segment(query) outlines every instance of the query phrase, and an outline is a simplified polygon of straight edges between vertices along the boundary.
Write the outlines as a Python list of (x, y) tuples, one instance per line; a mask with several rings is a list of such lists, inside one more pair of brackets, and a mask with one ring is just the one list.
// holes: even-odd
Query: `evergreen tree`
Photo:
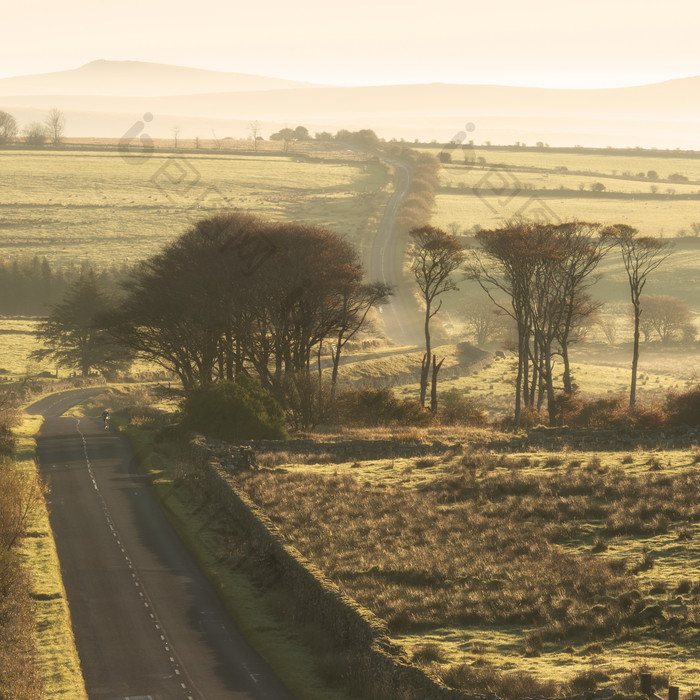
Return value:
[(59, 366), (74, 370), (86, 377), (93, 369), (106, 373), (127, 368), (129, 363), (129, 353), (125, 348), (114, 343), (109, 334), (99, 326), (99, 317), (111, 309), (110, 298), (92, 270), (85, 270), (70, 287), (64, 301), (51, 307), (51, 311), (47, 319), (38, 326), (37, 336), (43, 343), (44, 347), (32, 353), (32, 359), (40, 360), (51, 359)]

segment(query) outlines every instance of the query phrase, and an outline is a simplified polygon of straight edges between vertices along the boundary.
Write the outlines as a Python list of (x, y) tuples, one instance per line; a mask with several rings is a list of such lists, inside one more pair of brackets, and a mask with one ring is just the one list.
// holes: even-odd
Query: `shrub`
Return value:
[(415, 649), (412, 655), (412, 662), (427, 665), (433, 663), (445, 663), (447, 658), (445, 653), (438, 644), (432, 643), (428, 643)]
[(522, 671), (500, 672), (489, 664), (478, 667), (462, 664), (457, 664), (439, 670), (438, 674), (447, 686), (462, 689), (469, 692), (483, 694), (489, 692), (507, 700), (524, 697), (555, 697), (558, 690), (557, 684), (552, 681), (540, 681), (528, 673)]
[(663, 428), (666, 422), (666, 415), (663, 408), (658, 405), (647, 406), (637, 405), (634, 410), (629, 408), (627, 397), (614, 397), (612, 398), (602, 398), (586, 402), (576, 399), (572, 399), (561, 405), (565, 422), (574, 427), (589, 429), (629, 428), (652, 429), (658, 429)]
[(580, 672), (569, 681), (568, 692), (572, 694), (580, 694), (584, 692), (588, 692), (595, 691), (599, 683), (610, 680), (609, 676), (603, 671), (599, 669), (593, 668)]
[(527, 633), (525, 637), (524, 652), (526, 657), (534, 657), (541, 656), (543, 649), (543, 636), (541, 630), (534, 630)]
[(463, 393), (456, 389), (443, 392), (440, 396), (439, 411), (440, 423), (453, 425), (457, 424), (476, 425), (481, 426), (487, 424), (487, 417), (482, 408), (471, 399), (466, 397)]
[(338, 396), (337, 407), (339, 421), (345, 424), (361, 426), (392, 425), (428, 425), (432, 420), (432, 414), (420, 405), (417, 401), (406, 399), (402, 400), (397, 398), (391, 389), (385, 388), (377, 389), (367, 388), (367, 389), (347, 391)]
[(683, 393), (670, 392), (667, 396), (666, 405), (667, 419), (669, 424), (675, 426), (679, 425), (700, 426), (700, 384), (697, 384)]
[(264, 391), (258, 382), (247, 377), (242, 377), (233, 382), (222, 382), (197, 389), (183, 401), (184, 425), (189, 429), (201, 432), (215, 438), (236, 442), (253, 439), (285, 439), (287, 435), (284, 424), (284, 413), (278, 402)]

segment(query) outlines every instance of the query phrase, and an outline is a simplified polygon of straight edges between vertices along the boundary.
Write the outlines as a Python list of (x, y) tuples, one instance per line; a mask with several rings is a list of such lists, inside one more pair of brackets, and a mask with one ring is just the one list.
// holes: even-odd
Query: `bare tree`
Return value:
[(258, 120), (254, 120), (249, 122), (249, 131), (254, 147), (254, 151), (258, 151), (258, 139), (260, 135), (261, 128), (261, 124)]
[(171, 130), (173, 135), (174, 141), (174, 148), (177, 149), (178, 147), (178, 138), (181, 132), (181, 127), (178, 125), (174, 125)]
[(17, 133), (17, 124), (15, 118), (10, 114), (0, 110), (0, 146), (11, 143), (16, 137)]
[(333, 365), (331, 383), (332, 401), (335, 395), (341, 353), (344, 347), (359, 331), (367, 326), (366, 321), (370, 310), (374, 307), (388, 303), (393, 293), (393, 286), (380, 282), (362, 284), (359, 279), (350, 279), (335, 291), (334, 297), (326, 306), (333, 308), (336, 318), (336, 326), (334, 340), (334, 344), (331, 349)]
[(620, 249), (625, 269), (628, 277), (631, 301), (633, 306), (634, 324), (633, 357), (632, 364), (630, 390), (630, 407), (634, 408), (636, 401), (636, 387), (639, 356), (640, 322), (642, 311), (641, 296), (649, 275), (671, 254), (671, 243), (648, 237), (640, 237), (638, 231), (632, 227), (625, 225), (616, 225), (606, 229), (605, 233)]
[(41, 146), (45, 144), (48, 137), (45, 125), (39, 122), (31, 122), (22, 129), (22, 136), (26, 145), (33, 146)]
[(617, 338), (617, 319), (613, 316), (608, 316), (606, 317), (601, 317), (597, 322), (597, 324), (603, 333), (607, 342), (611, 347), (615, 346)]
[(479, 284), (495, 305), (516, 322), (518, 365), (515, 387), (514, 414), (514, 427), (519, 428), (523, 404), (529, 405), (530, 348), (532, 329), (530, 317), (531, 311), (528, 301), (530, 293), (530, 284), (535, 268), (529, 225), (521, 221), (514, 221), (499, 229), (478, 231), (475, 237), (481, 248), (471, 251), (471, 260), (468, 270), (468, 276)]
[(540, 408), (546, 396), (550, 425), (556, 421), (557, 409), (555, 398), (553, 365), (556, 355), (564, 359), (564, 391), (570, 395), (574, 389), (570, 370), (568, 348), (580, 335), (580, 331), (597, 308), (587, 291), (595, 279), (592, 274), (610, 244), (606, 239), (601, 238), (599, 225), (573, 221), (556, 225), (532, 223), (517, 219), (500, 229), (479, 232), (475, 237), (481, 247), (473, 252), (469, 276), (478, 282), (497, 306), (517, 322), (518, 338), (517, 345), (519, 358), (515, 400), (515, 426), (519, 426), (522, 405)]
[(505, 316), (501, 310), (492, 302), (482, 298), (477, 300), (470, 300), (465, 306), (462, 312), (467, 331), (472, 335), (478, 347), (482, 347), (498, 333), (502, 332), (506, 327), (506, 321)]
[(437, 376), (443, 360), (438, 364), (431, 350), (430, 320), (441, 308), (442, 300), (434, 307), (435, 300), (444, 293), (459, 289), (451, 276), (463, 262), (464, 255), (462, 247), (454, 236), (432, 226), (424, 226), (410, 230), (412, 242), (409, 251), (411, 262), (411, 268), (419, 288), (425, 308), (424, 327), (426, 350), (421, 366), (420, 397), (421, 406), (425, 404), (430, 368), (432, 362), (432, 377), (431, 410), (437, 410), (437, 395), (436, 388)]
[(52, 108), (48, 113), (45, 119), (44, 124), (47, 130), (48, 137), (53, 145), (60, 145), (64, 136), (66, 121), (64, 113), (60, 110), (56, 108)]
[(573, 394), (573, 389), (568, 348), (575, 330), (580, 330), (589, 317), (595, 313), (601, 305), (592, 301), (587, 291), (599, 278), (592, 274), (611, 246), (608, 238), (601, 236), (601, 225), (574, 221), (553, 227), (554, 237), (554, 244), (559, 253), (555, 262), (555, 284), (560, 312), (555, 334), (560, 346), (564, 367), (563, 381), (565, 394)]
[(681, 299), (667, 295), (644, 295), (641, 300), (643, 314), (640, 325), (642, 331), (645, 335), (645, 342), (648, 342), (651, 331), (655, 331), (660, 341), (665, 344), (682, 336), (684, 329), (692, 319), (692, 314), (687, 304)]

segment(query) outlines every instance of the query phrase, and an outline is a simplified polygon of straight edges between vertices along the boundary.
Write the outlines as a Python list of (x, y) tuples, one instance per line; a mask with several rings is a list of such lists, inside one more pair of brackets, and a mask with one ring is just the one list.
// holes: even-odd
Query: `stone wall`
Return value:
[(259, 440), (236, 446), (209, 439), (208, 448), (212, 456), (225, 466), (233, 467), (254, 457), (254, 453), (285, 452), (296, 455), (320, 456), (327, 461), (343, 462), (379, 459), (404, 458), (438, 455), (451, 451), (456, 454), (466, 449), (495, 451), (504, 453), (528, 451), (532, 449), (556, 452), (564, 448), (585, 451), (633, 451), (638, 448), (645, 449), (696, 449), (700, 441), (700, 428), (674, 428), (663, 431), (652, 431), (625, 429), (603, 430), (587, 430), (538, 427), (524, 433), (518, 433), (501, 439), (481, 442), (469, 441), (450, 443), (435, 441), (429, 443), (402, 441), (398, 439), (324, 441), (308, 439), (275, 440)]
[(397, 700), (474, 700), (481, 697), (448, 688), (440, 681), (427, 675), (423, 670), (410, 664), (404, 652), (389, 639), (385, 623), (345, 594), (317, 568), (288, 543), (275, 525), (242, 491), (236, 488), (235, 480), (212, 454), (204, 437), (195, 435), (191, 442), (194, 460), (205, 476), (209, 490), (224, 506), (230, 515), (247, 534), (254, 548), (279, 570), (281, 578), (296, 606), (304, 611), (305, 615), (327, 631), (334, 644), (347, 651), (353, 675), (376, 699)]

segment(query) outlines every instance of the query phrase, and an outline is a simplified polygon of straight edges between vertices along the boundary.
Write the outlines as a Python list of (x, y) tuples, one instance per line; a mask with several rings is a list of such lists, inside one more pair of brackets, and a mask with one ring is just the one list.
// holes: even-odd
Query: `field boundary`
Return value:
[(389, 639), (386, 624), (371, 612), (343, 593), (341, 589), (290, 545), (267, 515), (252, 502), (250, 498), (236, 487), (235, 483), (218, 460), (214, 458), (205, 438), (197, 434), (190, 442), (194, 462), (202, 471), (212, 496), (216, 497), (235, 521), (246, 532), (254, 547), (267, 562), (280, 571), (281, 577), (289, 588), (295, 607), (325, 630), (334, 643), (347, 652), (353, 676), (373, 697), (390, 697), (405, 700), (473, 700), (474, 695), (450, 688), (409, 662), (403, 650)]

